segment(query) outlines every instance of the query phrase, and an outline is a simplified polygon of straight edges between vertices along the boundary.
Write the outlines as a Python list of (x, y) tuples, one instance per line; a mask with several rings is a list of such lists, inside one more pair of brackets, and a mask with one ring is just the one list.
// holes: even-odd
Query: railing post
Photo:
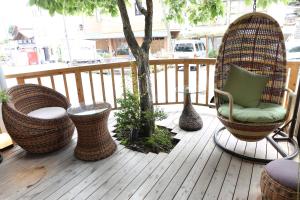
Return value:
[(132, 80), (133, 92), (136, 93), (138, 92), (137, 72), (137, 67), (135, 62), (131, 62), (130, 64), (131, 66)]
[(210, 79), (209, 81), (210, 71), (210, 65), (208, 64), (206, 64), (206, 93), (205, 100), (205, 104), (208, 105), (209, 101), (208, 97), (209, 99), (209, 85)]
[(287, 67), (290, 67), (290, 75), (288, 84), (288, 88), (292, 90), (293, 91), (297, 90), (296, 89), (297, 80), (298, 78), (299, 66), (293, 64)]
[(189, 87), (189, 63), (185, 61), (184, 62), (184, 91), (186, 87)]
[(75, 77), (76, 81), (77, 91), (79, 103), (83, 103), (85, 102), (84, 98), (83, 87), (82, 83), (81, 72), (75, 72)]
[(16, 77), (18, 85), (26, 84), (25, 83), (25, 82), (24, 78), (18, 77), (17, 79)]

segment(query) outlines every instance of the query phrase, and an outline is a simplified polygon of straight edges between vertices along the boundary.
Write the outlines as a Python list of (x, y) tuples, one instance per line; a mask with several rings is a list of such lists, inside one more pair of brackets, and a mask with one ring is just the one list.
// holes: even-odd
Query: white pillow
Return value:
[(45, 107), (43, 108), (42, 108), (29, 112), (31, 113), (26, 114), (31, 117), (42, 119), (54, 119), (62, 117), (66, 114), (66, 110), (64, 108), (60, 107)]

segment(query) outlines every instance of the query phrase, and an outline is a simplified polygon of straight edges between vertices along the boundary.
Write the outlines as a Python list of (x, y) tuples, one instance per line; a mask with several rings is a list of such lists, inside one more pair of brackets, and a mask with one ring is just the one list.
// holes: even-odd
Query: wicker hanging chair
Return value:
[[(262, 102), (282, 104), (284, 97), (287, 71), (285, 66), (286, 64), (286, 55), (283, 35), (279, 24), (271, 17), (265, 14), (255, 12), (253, 13), (247, 14), (239, 18), (230, 25), (222, 40), (216, 64), (215, 78), (216, 98), (217, 96), (216, 107), (218, 109), (222, 102), (218, 97), (220, 97), (220, 90), (222, 90), (226, 81), (231, 63), (252, 72), (270, 77), (267, 85), (263, 92), (261, 99)], [(218, 117), (227, 129), (230, 132), (239, 139), (249, 141), (256, 141), (264, 138), (274, 130), (282, 125), (284, 121), (272, 123), (242, 123), (226, 118), (219, 114)]]
[[(226, 95), (226, 92), (222, 91), (225, 83), (227, 79), (229, 70), (231, 65), (236, 65), (249, 71), (269, 77), (269, 80), (262, 94), (260, 101), (266, 103), (272, 103), (282, 105), (284, 101), (285, 92), (290, 90), (285, 89), (287, 73), (286, 64), (286, 52), (283, 34), (279, 25), (271, 16), (262, 13), (254, 12), (240, 17), (231, 24), (223, 37), (216, 63), (215, 76), (215, 99), (217, 111), (224, 101), (219, 97)], [(218, 117), (227, 130), (237, 138), (241, 140), (250, 142), (260, 140), (267, 137), (271, 133), (283, 125), (289, 115), (290, 99), (292, 95), (288, 95), (289, 97), (286, 119), (270, 123), (254, 123), (240, 122), (236, 120), (231, 116), (227, 118), (223, 116), (218, 112)], [(215, 142), (225, 150), (227, 149), (219, 143), (215, 134)]]

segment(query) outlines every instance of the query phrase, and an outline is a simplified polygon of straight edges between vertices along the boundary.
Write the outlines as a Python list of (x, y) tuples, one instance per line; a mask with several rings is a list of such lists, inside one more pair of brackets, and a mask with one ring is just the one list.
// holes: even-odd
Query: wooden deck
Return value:
[[(167, 119), (158, 123), (173, 130), (180, 141), (169, 154), (163, 153), (156, 154), (152, 153), (144, 154), (129, 150), (119, 144), (115, 153), (107, 159), (95, 162), (86, 162), (76, 159), (73, 155), (73, 151), (76, 144), (76, 133), (71, 144), (62, 150), (46, 155), (29, 155), (18, 146), (3, 152), (4, 160), (0, 165), (0, 199), (35, 199), (39, 200), (46, 199), (117, 199), (121, 200), (128, 199), (221, 199), (261, 199), (259, 181), (263, 165), (251, 163), (231, 156), (217, 148), (213, 140), (213, 133), (222, 126), (216, 117), (214, 109), (210, 109), (206, 107), (196, 107), (204, 122), (202, 130), (195, 132), (186, 132), (179, 129), (177, 124), (182, 105), (164, 106), (165, 111), (169, 114)], [(278, 158), (277, 154), (265, 140), (255, 143), (240, 142), (228, 134), (223, 134), (221, 140), (230, 148), (259, 157), (271, 157)], [(109, 120), (110, 131), (115, 123), (112, 113)], [(284, 145), (288, 152), (288, 145)]]

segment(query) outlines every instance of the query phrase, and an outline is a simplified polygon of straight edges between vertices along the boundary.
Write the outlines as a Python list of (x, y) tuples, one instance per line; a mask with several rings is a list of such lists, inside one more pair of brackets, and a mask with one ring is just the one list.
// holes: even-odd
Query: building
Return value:
[[(112, 17), (108, 15), (103, 15), (99, 10), (94, 16), (90, 17), (82, 17), (82, 24), (79, 24), (82, 28), (84, 39), (95, 40), (96, 42), (96, 48), (99, 49), (108, 50), (111, 54), (118, 48), (126, 45), (126, 41), (123, 33), (123, 29), (122, 22), (120, 16)], [(169, 50), (168, 36), (172, 38), (176, 38), (180, 32), (181, 26), (173, 22), (167, 22), (165, 19), (164, 8), (162, 4), (162, 0), (154, 0), (154, 4), (153, 33), (153, 41), (151, 45), (151, 53), (156, 53), (162, 49)], [(138, 10), (135, 6), (135, 1), (131, 1), (131, 5), (128, 9), (128, 13), (131, 23), (132, 28), (135, 35), (139, 44), (141, 44), (143, 40), (144, 34), (144, 17)]]

